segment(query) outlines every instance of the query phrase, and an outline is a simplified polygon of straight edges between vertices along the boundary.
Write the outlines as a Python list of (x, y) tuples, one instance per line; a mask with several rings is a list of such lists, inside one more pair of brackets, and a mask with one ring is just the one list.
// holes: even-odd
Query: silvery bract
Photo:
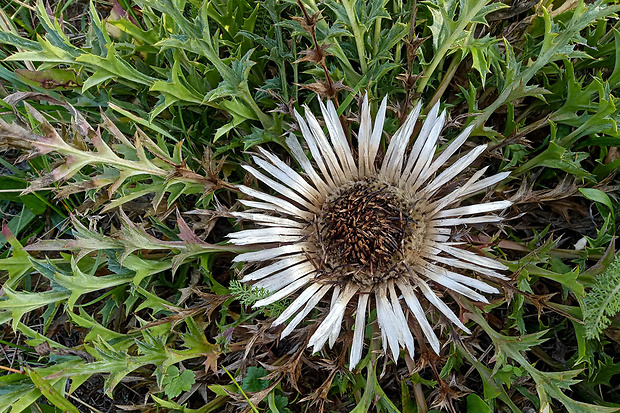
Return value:
[(438, 140), (446, 119), (445, 111), (439, 114), (439, 104), (435, 105), (427, 116), (412, 146), (408, 149), (421, 108), (419, 103), (391, 139), (380, 166), (375, 165), (382, 137), (387, 98), (382, 100), (373, 128), (367, 96), (363, 101), (357, 140), (357, 156), (351, 149), (333, 103), (320, 104), (328, 135), (307, 107), (305, 120), (296, 112), (297, 120), (313, 161), (307, 157), (296, 137), (292, 133), (286, 141), (290, 151), (305, 173), (300, 174), (274, 155), (262, 149), (253, 159), (258, 168), (244, 166), (247, 171), (278, 194), (272, 195), (243, 185), (239, 189), (253, 200), (240, 200), (249, 210), (231, 213), (237, 218), (252, 221), (261, 228), (238, 231), (229, 236), (234, 245), (256, 245), (256, 251), (238, 255), (234, 260), (253, 267), (241, 280), (271, 292), (270, 296), (257, 302), (255, 306), (264, 306), (298, 293), (290, 306), (275, 320), (274, 325), (288, 323), (280, 336), (287, 336), (324, 298), (329, 300), (329, 311), (308, 342), (315, 353), (328, 341), (330, 348), (339, 336), (346, 308), (355, 313), (354, 335), (350, 356), (350, 369), (361, 360), (367, 315), (374, 305), (384, 350), (389, 348), (396, 361), (402, 346), (413, 356), (414, 340), (409, 323), (417, 322), (431, 347), (439, 354), (440, 343), (425, 313), (424, 307), (433, 306), (464, 332), (470, 332), (441, 298), (443, 292), (452, 291), (479, 302), (489, 302), (481, 293), (498, 293), (496, 288), (466, 274), (487, 278), (507, 279), (497, 271), (508, 269), (496, 260), (474, 253), (461, 243), (449, 242), (455, 228), (469, 225), (500, 222), (502, 217), (491, 213), (504, 210), (512, 204), (509, 200), (459, 206), (463, 201), (506, 178), (508, 172), (481, 179), (487, 168), (477, 171), (468, 179), (457, 179), (487, 147), (481, 145), (449, 162), (469, 136), (472, 127), (467, 128), (435, 157)]

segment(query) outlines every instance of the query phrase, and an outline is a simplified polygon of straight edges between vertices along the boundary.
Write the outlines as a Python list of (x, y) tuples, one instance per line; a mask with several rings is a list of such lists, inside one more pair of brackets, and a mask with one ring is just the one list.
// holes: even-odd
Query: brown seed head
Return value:
[(378, 277), (373, 282), (380, 282), (383, 275), (394, 265), (394, 257), (399, 254), (403, 247), (405, 238), (410, 231), (410, 225), (416, 225), (407, 215), (401, 200), (392, 187), (378, 184), (369, 185), (367, 181), (360, 181), (341, 191), (332, 199), (325, 202), (319, 222), (320, 239), (330, 262), (350, 267), (355, 272), (369, 274), (371, 279)]

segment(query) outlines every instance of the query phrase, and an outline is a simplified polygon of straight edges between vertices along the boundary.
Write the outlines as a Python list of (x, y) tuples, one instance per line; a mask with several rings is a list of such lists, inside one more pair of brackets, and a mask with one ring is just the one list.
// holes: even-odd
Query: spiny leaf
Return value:
[[(64, 162), (45, 175), (32, 181), (26, 192), (33, 192), (56, 182), (62, 183), (74, 178), (73, 182), (58, 191), (59, 196), (67, 196), (74, 193), (89, 190), (97, 191), (107, 187), (108, 197), (112, 198), (124, 187), (140, 180), (152, 181), (148, 188), (157, 195), (153, 198), (154, 208), (158, 206), (166, 193), (172, 193), (170, 203), (180, 196), (215, 190), (221, 185), (227, 185), (215, 176), (205, 177), (192, 171), (180, 158), (181, 149), (180, 144), (175, 149), (177, 160), (163, 151), (143, 132), (139, 128), (133, 144), (115, 127), (110, 127), (109, 131), (121, 144), (116, 145), (116, 150), (104, 140), (100, 129), (94, 130), (71, 105), (64, 104), (73, 117), (82, 139), (92, 145), (93, 150), (68, 143), (57, 129), (52, 126), (42, 114), (31, 106), (25, 103), (30, 113), (40, 124), (45, 136), (39, 136), (16, 124), (10, 124), (0, 121), (0, 147), (14, 147), (27, 149), (39, 155), (50, 154), (57, 154), (64, 157)], [(4, 99), (10, 103), (15, 104), (27, 98), (40, 98), (57, 102), (57, 100), (40, 94), (14, 94)], [(80, 176), (82, 170), (95, 167), (97, 172), (84, 177)], [(123, 203), (116, 198), (114, 205), (118, 206)], [(110, 125), (110, 121), (104, 119), (104, 125)], [(122, 153), (134, 153), (133, 158)]]
[[(584, 152), (573, 152), (559, 145), (554, 142), (550, 142), (548, 147), (541, 153), (514, 171), (511, 175), (516, 176), (523, 174), (533, 168), (542, 166), (559, 169), (571, 174), (584, 178), (592, 178), (591, 174), (581, 166), (581, 162), (587, 158), (588, 154)], [(552, 124), (552, 135), (554, 134)]]
[(56, 287), (51, 290), (37, 293), (31, 292), (18, 292), (5, 285), (4, 287), (5, 299), (0, 301), (0, 314), (4, 312), (12, 314), (12, 326), (15, 331), (17, 329), (17, 325), (25, 314), (29, 312), (48, 305), (62, 302), (69, 298), (71, 294), (69, 290), (59, 286)]
[[(150, 234), (141, 226), (135, 223), (121, 210), (120, 214), (123, 225), (120, 231), (112, 236), (106, 236), (88, 229), (76, 219), (72, 218), (75, 239), (41, 240), (26, 247), (26, 251), (57, 251), (70, 250), (78, 252), (77, 260), (94, 251), (111, 250), (119, 250), (121, 265), (134, 252), (142, 250), (169, 250), (177, 254), (173, 259), (172, 264), (174, 269), (186, 260), (207, 253), (226, 251), (230, 251), (233, 246), (223, 246), (207, 243), (196, 236), (185, 221), (178, 214), (177, 218), (180, 231), (179, 236), (182, 240), (176, 241), (167, 241), (161, 240)], [(140, 263), (134, 259), (127, 264), (138, 270), (136, 284), (146, 276), (168, 268), (167, 263), (149, 265), (140, 270)]]
[(507, 67), (510, 72), (505, 77), (509, 80), (496, 100), (484, 110), (483, 114), (476, 119), (475, 126), (482, 126), (487, 119), (501, 106), (507, 102), (519, 98), (512, 93), (520, 85), (527, 85), (535, 75), (545, 66), (551, 62), (569, 57), (584, 57), (582, 53), (575, 54), (574, 44), (580, 41), (580, 33), (583, 29), (594, 21), (613, 14), (620, 10), (620, 6), (606, 6), (605, 0), (598, 0), (594, 3), (586, 5), (583, 0), (579, 1), (566, 27), (561, 28), (555, 24), (547, 10), (543, 7), (543, 18), (545, 26), (545, 31), (541, 49), (534, 62), (524, 69), (521, 63), (517, 63), (512, 52), (506, 54)]
[[(425, 66), (423, 75), (417, 87), (417, 92), (422, 92), (442, 60), (449, 54), (457, 50), (456, 46), (463, 43), (475, 27), (475, 24), (486, 24), (485, 15), (508, 6), (499, 2), (492, 3), (488, 0), (459, 1), (439, 0), (435, 2), (424, 2), (433, 18), (433, 22), (429, 27), (433, 35), (433, 46), (434, 54), (429, 64)], [(458, 18), (456, 10), (459, 4)]]
[(100, 277), (85, 273), (77, 266), (76, 260), (72, 256), (71, 265), (74, 275), (65, 275), (58, 273), (55, 276), (55, 280), (63, 287), (72, 291), (67, 303), (69, 310), (72, 310), (75, 303), (80, 296), (95, 291), (102, 290), (124, 284), (130, 283), (134, 279), (134, 274), (124, 275), (113, 274)]
[(576, 401), (567, 396), (561, 389), (567, 389), (581, 380), (575, 378), (584, 370), (574, 370), (555, 372), (548, 372), (540, 371), (531, 364), (522, 353), (532, 347), (540, 344), (545, 341), (542, 337), (547, 331), (541, 331), (521, 337), (506, 336), (494, 331), (481, 314), (480, 310), (469, 304), (465, 304), (472, 312), (469, 316), (478, 323), (494, 342), (496, 353), (496, 364), (495, 371), (499, 370), (500, 366), (506, 365), (509, 358), (518, 363), (529, 375), (535, 382), (541, 405), (540, 411), (551, 411), (551, 398), (560, 401), (569, 413), (583, 413), (594, 412), (607, 413), (618, 412), (617, 408), (595, 405)]
[(487, 34), (484, 38), (474, 38), (470, 37), (464, 44), (463, 48), (467, 54), (471, 54), (472, 58), (472, 67), (479, 73), (483, 87), (485, 84), (487, 75), (491, 73), (491, 67), (497, 68), (499, 67), (500, 57), (499, 47), (497, 46), (499, 39), (494, 38)]
[(9, 229), (7, 225), (3, 221), (2, 226), (2, 234), (9, 243), (13, 249), (11, 257), (9, 258), (0, 259), (0, 268), (5, 271), (8, 271), (8, 279), (4, 285), (15, 288), (17, 283), (22, 279), (20, 278), (31, 270), (32, 266), (30, 255), (24, 251), (22, 246)]

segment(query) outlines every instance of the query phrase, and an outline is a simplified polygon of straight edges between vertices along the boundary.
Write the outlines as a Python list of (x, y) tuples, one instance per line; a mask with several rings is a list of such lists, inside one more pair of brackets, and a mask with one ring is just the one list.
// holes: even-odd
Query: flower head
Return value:
[(291, 133), (286, 142), (293, 156), (301, 166), (305, 175), (300, 174), (270, 152), (259, 149), (261, 155), (252, 158), (261, 171), (249, 165), (243, 168), (280, 195), (276, 196), (244, 186), (239, 189), (254, 200), (239, 201), (251, 210), (233, 213), (237, 218), (254, 221), (261, 228), (238, 231), (229, 236), (236, 245), (255, 245), (258, 251), (239, 254), (234, 261), (259, 265), (241, 280), (272, 292), (270, 296), (257, 302), (255, 306), (265, 306), (301, 291), (287, 309), (273, 322), (274, 326), (289, 322), (280, 336), (286, 336), (324, 299), (330, 298), (330, 310), (308, 341), (315, 353), (327, 342), (331, 348), (339, 336), (345, 311), (355, 309), (354, 335), (350, 356), (350, 369), (361, 360), (367, 313), (375, 307), (383, 345), (397, 360), (401, 346), (413, 355), (415, 342), (408, 322), (416, 322), (433, 350), (439, 354), (440, 343), (425, 313), (424, 306), (433, 306), (455, 325), (465, 332), (470, 332), (439, 295), (449, 290), (477, 301), (488, 302), (483, 293), (498, 293), (496, 288), (475, 277), (506, 279), (499, 271), (507, 269), (504, 265), (491, 258), (474, 253), (461, 243), (451, 241), (452, 232), (459, 226), (499, 222), (503, 218), (493, 213), (510, 207), (510, 200), (460, 206), (465, 199), (507, 178), (508, 172), (481, 179), (487, 168), (477, 171), (467, 179), (458, 179), (473, 161), (487, 148), (483, 144), (449, 162), (467, 139), (473, 127), (468, 127), (438, 155), (434, 157), (446, 116), (445, 111), (440, 114), (438, 104), (429, 112), (412, 146), (408, 149), (422, 107), (419, 103), (391, 139), (380, 166), (376, 166), (383, 130), (387, 100), (383, 98), (373, 128), (367, 96), (363, 101), (357, 140), (357, 155), (352, 151), (332, 102), (320, 103), (328, 135), (307, 107), (305, 120), (296, 112), (296, 117), (314, 162), (307, 157), (296, 137)]

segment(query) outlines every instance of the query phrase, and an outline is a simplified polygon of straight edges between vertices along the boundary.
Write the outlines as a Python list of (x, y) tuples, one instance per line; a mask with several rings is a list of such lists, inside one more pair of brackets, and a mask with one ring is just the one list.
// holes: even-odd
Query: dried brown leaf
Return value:
[(317, 48), (313, 48), (304, 50), (299, 53), (305, 56), (297, 60), (293, 63), (308, 62), (313, 62), (316, 64), (320, 64), (324, 61), (325, 57), (331, 55), (325, 51), (334, 44), (326, 44), (324, 43)]
[(307, 84), (298, 84), (301, 88), (308, 89), (316, 93), (323, 98), (333, 98), (337, 95), (339, 91), (343, 90), (354, 91), (350, 87), (346, 86), (340, 80), (335, 82), (325, 81), (318, 81), (313, 83)]
[(516, 193), (509, 199), (516, 204), (540, 203), (564, 199), (572, 196), (576, 194), (578, 190), (578, 186), (573, 178), (569, 176), (565, 176), (558, 184), (556, 187), (550, 189), (538, 190), (534, 190), (535, 184), (524, 179)]
[(10, 124), (1, 119), (0, 120), (0, 151), (5, 151), (9, 149), (19, 149), (28, 151), (28, 157), (39, 156), (38, 150), (34, 147), (34, 142), (44, 138), (43, 136), (33, 133), (25, 128), (15, 123)]
[(319, 21), (323, 19), (321, 16), (322, 11), (320, 10), (312, 15), (308, 15), (302, 3), (298, 2), (301, 8), (304, 15), (303, 17), (295, 16), (291, 16), (291, 19), (297, 22), (301, 25), (304, 30), (310, 34), (314, 34), (316, 25)]

